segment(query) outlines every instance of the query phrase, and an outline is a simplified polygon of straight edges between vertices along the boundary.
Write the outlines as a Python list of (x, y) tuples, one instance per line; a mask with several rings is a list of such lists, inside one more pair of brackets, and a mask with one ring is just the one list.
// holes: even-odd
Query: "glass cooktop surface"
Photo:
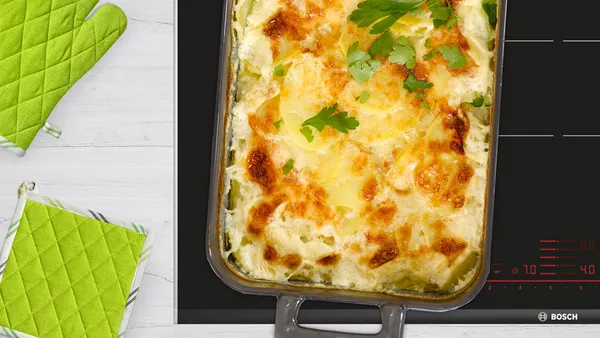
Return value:
[[(596, 154), (600, 146), (600, 113), (596, 107), (600, 66), (594, 59), (600, 51), (600, 29), (589, 30), (600, 8), (600, 2), (577, 0), (577, 7), (585, 10), (569, 11), (557, 6), (549, 6), (547, 0), (511, 1), (509, 5), (503, 86), (491, 271), (487, 283), (475, 300), (460, 310), (437, 314), (409, 311), (407, 323), (567, 323), (600, 323), (600, 310), (596, 310), (600, 296), (600, 196), (600, 160)], [(274, 323), (275, 298), (240, 294), (223, 284), (210, 268), (205, 255), (205, 238), (209, 175), (222, 8), (220, 1), (201, 2), (204, 20), (180, 25), (180, 31), (188, 28), (202, 33), (203, 47), (199, 49), (180, 37), (178, 144), (178, 194), (177, 315), (179, 323)], [(373, 307), (317, 302), (306, 302), (300, 315), (300, 323), (380, 323), (379, 310)], [(562, 24), (548, 24), (549, 18), (560, 18)]]

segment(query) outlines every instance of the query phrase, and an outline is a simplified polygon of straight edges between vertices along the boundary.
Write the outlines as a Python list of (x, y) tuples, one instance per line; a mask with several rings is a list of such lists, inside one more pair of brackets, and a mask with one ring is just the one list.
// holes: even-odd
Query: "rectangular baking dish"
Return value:
[[(253, 280), (236, 267), (235, 262), (226, 260), (221, 253), (225, 245), (224, 215), (228, 202), (228, 197), (225, 193), (225, 169), (229, 159), (230, 132), (229, 127), (229, 113), (232, 105), (235, 75), (233, 67), (234, 54), (232, 25), (234, 0), (224, 0), (219, 77), (214, 132), (207, 230), (207, 257), (212, 268), (219, 278), (228, 286), (244, 294), (265, 295), (278, 297), (275, 330), (275, 337), (286, 338), (317, 337), (325, 338), (368, 337), (390, 338), (402, 336), (405, 317), (407, 310), (442, 312), (456, 309), (469, 303), (484, 286), (489, 272), (490, 266), (493, 212), (500, 111), (507, 0), (498, 0), (498, 25), (496, 31), (495, 64), (495, 78), (492, 109), (490, 120), (489, 161), (487, 177), (486, 204), (482, 248), (482, 252), (476, 274), (471, 283), (460, 292), (447, 295), (407, 292), (400, 295), (340, 289), (292, 282), (284, 284), (265, 281)], [(369, 335), (324, 331), (301, 327), (297, 321), (297, 316), (303, 301), (307, 299), (378, 306), (381, 310), (382, 318), (382, 329), (377, 335)]]

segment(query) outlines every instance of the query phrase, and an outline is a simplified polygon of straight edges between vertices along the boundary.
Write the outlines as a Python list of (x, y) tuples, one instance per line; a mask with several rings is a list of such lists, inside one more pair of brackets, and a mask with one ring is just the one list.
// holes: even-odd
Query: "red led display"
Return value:
[[(492, 263), (491, 275), (487, 283), (600, 283), (600, 279), (597, 279), (595, 263), (595, 239), (570, 239), (566, 240), (550, 239), (540, 239), (537, 257), (528, 257), (528, 262), (511, 263), (499, 262)], [(518, 290), (522, 290), (522, 286), (518, 286)], [(583, 289), (582, 284), (579, 289)]]

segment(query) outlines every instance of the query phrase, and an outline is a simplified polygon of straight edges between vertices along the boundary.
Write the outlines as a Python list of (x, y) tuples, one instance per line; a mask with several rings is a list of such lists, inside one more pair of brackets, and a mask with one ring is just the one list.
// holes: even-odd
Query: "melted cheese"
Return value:
[[(377, 37), (347, 19), (360, 1), (356, 0), (239, 0), (235, 8), (235, 47), (239, 71), (235, 85), (237, 96), (231, 114), (233, 159), (226, 171), (226, 183), (231, 202), (224, 224), (229, 246), (224, 256), (233, 255), (239, 267), (252, 278), (276, 281), (302, 280), (345, 288), (396, 292), (401, 289), (437, 291), (459, 290), (471, 280), (478, 263), (482, 242), (488, 151), (488, 125), (479, 116), (489, 116), (489, 110), (472, 112), (466, 103), (483, 94), (489, 100), (494, 73), (489, 66), (494, 54), (486, 47), (493, 34), (479, 0), (453, 0), (459, 20), (454, 29), (434, 28), (429, 11), (401, 18), (389, 31), (396, 37), (407, 36), (416, 49), (418, 65), (414, 70), (417, 77), (433, 83), (426, 99), (432, 109), (422, 108), (422, 100), (402, 87), (408, 73), (404, 67), (384, 61), (370, 80), (360, 84), (347, 73), (346, 51), (356, 40), (365, 51)], [(361, 123), (357, 129), (343, 134), (327, 126), (321, 134), (313, 129), (314, 141), (309, 143), (300, 131), (302, 122), (335, 103)], [(425, 62), (422, 56), (429, 52), (424, 43), (430, 37), (434, 47), (444, 44), (459, 44), (469, 62), (461, 72), (449, 69), (440, 55)], [(281, 167), (290, 159), (294, 160), (293, 169), (286, 175)], [(370, 92), (370, 99), (363, 104), (355, 100), (364, 91)], [(273, 70), (279, 64), (285, 68), (285, 76), (276, 77)]]

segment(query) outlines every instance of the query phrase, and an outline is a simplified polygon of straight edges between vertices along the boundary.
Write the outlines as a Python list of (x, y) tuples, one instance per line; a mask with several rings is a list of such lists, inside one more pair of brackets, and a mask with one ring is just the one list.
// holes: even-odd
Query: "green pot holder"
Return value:
[(15, 215), (9, 227), (4, 248), (0, 256), (0, 334), (15, 338), (33, 337), (46, 338), (66, 338), (87, 337), (94, 338), (123, 337), (127, 326), (152, 246), (152, 233), (146, 228), (135, 223), (121, 221), (100, 212), (68, 206), (59, 200), (37, 194), (33, 183), (25, 183), (19, 190), (19, 199)]
[(60, 100), (75, 83), (98, 62), (124, 32), (127, 25), (127, 18), (121, 9), (111, 4), (101, 6), (87, 22), (86, 18), (99, 0), (0, 0), (0, 146), (23, 157), (40, 128), (57, 138), (61, 133), (46, 122), (51, 113)]

